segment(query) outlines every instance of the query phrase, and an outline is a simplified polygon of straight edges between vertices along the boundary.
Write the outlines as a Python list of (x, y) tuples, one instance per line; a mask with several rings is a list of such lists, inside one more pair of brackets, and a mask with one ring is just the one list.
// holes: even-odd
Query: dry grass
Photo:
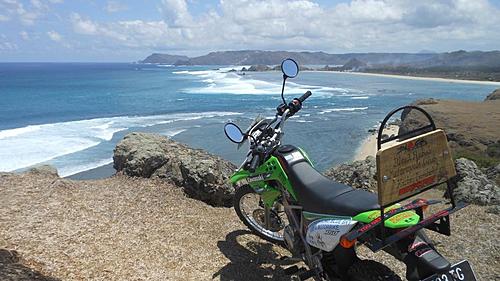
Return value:
[[(201, 202), (185, 197), (182, 191), (164, 182), (120, 176), (94, 181), (73, 181), (42, 175), (25, 174), (21, 175), (0, 174), (0, 249), (16, 250), (20, 256), (20, 263), (16, 266), (38, 271), (40, 275), (65, 280), (280, 280), (289, 280), (282, 270), (292, 263), (282, 258), (290, 253), (249, 234), (232, 209), (212, 207)], [(470, 206), (452, 217), (453, 236), (431, 235), (441, 252), (453, 262), (463, 259), (470, 260), (480, 280), (500, 280), (500, 251), (496, 239), (499, 232), (498, 216), (486, 213), (482, 207)], [(404, 268), (402, 264), (383, 254), (373, 254), (362, 247), (360, 252), (363, 257), (378, 259), (404, 276)], [(2, 262), (0, 254), (0, 279), (2, 279)], [(20, 273), (18, 280), (25, 280)]]
[(0, 249), (13, 249), (19, 252), (23, 264), (46, 275), (65, 280), (235, 280), (250, 279), (255, 280), (284, 278), (282, 267), (286, 263), (279, 259), (287, 252), (248, 233), (237, 218), (232, 209), (211, 207), (201, 202), (187, 198), (179, 189), (158, 181), (131, 178), (120, 176), (102, 180), (78, 182), (37, 175), (2, 175), (0, 179), (1, 216), (0, 223)]

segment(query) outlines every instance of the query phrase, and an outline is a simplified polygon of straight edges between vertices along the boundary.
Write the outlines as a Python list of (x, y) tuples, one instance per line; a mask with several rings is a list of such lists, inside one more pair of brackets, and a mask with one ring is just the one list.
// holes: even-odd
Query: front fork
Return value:
[(264, 204), (264, 221), (265, 227), (266, 229), (270, 229), (270, 217), (271, 211), (270, 207), (266, 204)]

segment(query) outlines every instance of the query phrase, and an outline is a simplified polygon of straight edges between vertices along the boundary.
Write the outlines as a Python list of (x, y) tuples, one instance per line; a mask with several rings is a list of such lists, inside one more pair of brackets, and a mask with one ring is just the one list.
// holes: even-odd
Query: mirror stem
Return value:
[(286, 102), (284, 96), (284, 90), (285, 84), (287, 77), (286, 75), (283, 75), (283, 79), (282, 90), (281, 94), (282, 100), (284, 105), (286, 105)]

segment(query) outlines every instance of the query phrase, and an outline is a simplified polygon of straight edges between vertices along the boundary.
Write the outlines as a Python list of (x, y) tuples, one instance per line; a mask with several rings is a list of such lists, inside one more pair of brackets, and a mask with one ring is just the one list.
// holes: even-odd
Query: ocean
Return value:
[[(196, 148), (202, 148), (237, 164), (243, 160), (245, 149), (238, 150), (223, 134), (223, 124), (231, 120), (245, 129), (257, 115), (272, 117), (280, 100), (281, 72), (248, 72), (244, 76), (227, 70), (243, 67), (219, 66), (175, 66), (117, 63), (0, 63), (0, 171), (22, 171), (33, 165), (48, 164), (55, 166), (61, 176), (70, 176), (104, 166), (109, 167), (112, 162), (113, 148), (127, 133), (137, 131), (159, 133)], [(302, 95), (308, 89), (314, 94), (305, 103), (303, 109), (286, 124), (284, 142), (299, 146), (306, 150), (319, 170), (323, 170), (333, 165), (351, 160), (363, 139), (368, 135), (367, 130), (376, 126), (391, 109), (424, 98), (455, 99), (481, 101), (498, 86), (490, 85), (358, 75), (345, 73), (300, 72), (296, 78), (288, 80), (285, 92), (288, 99)], [(113, 171), (108, 169), (102, 176), (107, 175)]]

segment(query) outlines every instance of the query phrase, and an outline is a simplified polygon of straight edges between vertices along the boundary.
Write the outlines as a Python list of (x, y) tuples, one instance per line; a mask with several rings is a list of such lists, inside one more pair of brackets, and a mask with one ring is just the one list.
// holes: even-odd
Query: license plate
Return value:
[(449, 271), (445, 273), (435, 274), (432, 276), (422, 280), (423, 281), (476, 281), (475, 275), (468, 261), (464, 260), (464, 261), (458, 263), (452, 266)]

